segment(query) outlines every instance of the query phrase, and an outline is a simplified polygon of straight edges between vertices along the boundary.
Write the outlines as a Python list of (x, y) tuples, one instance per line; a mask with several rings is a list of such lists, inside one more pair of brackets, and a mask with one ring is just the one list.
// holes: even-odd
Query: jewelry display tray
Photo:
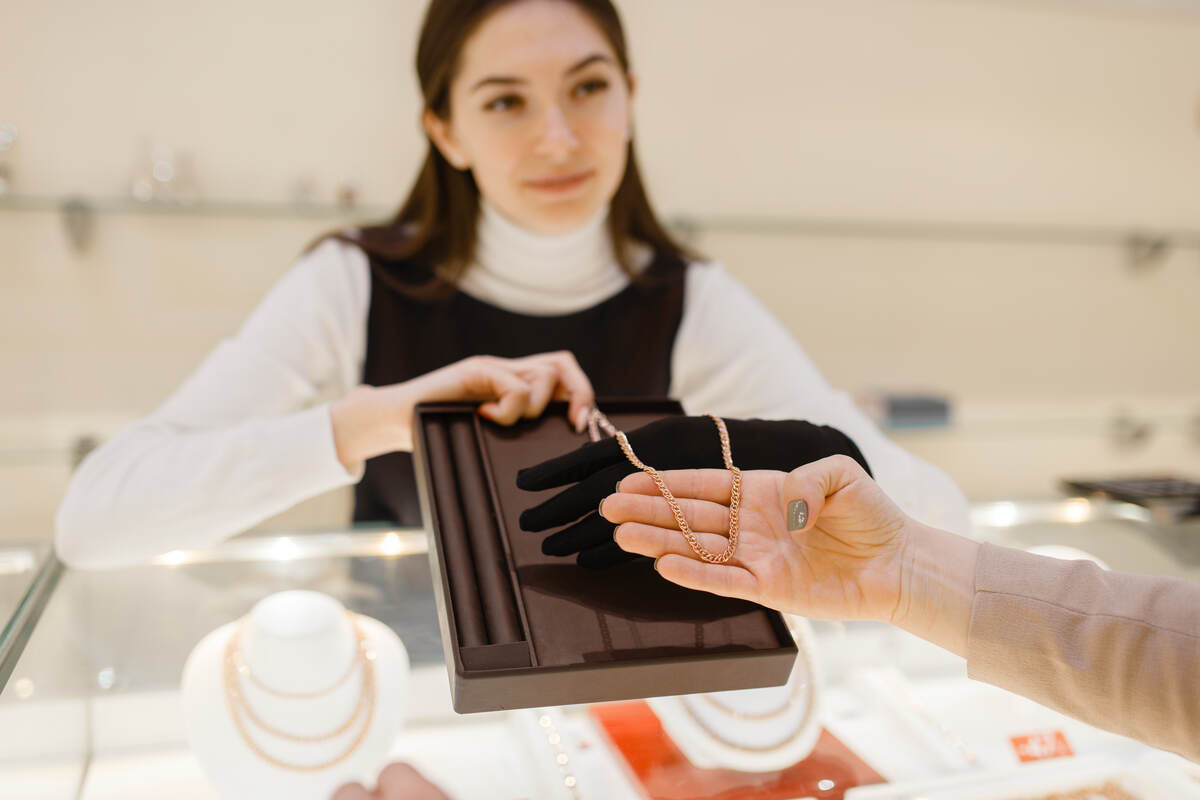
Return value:
[[(777, 686), (786, 682), (798, 651), (781, 615), (756, 604), (677, 587), (657, 574), (648, 558), (639, 558), (604, 570), (579, 567), (573, 557), (544, 556), (540, 543), (554, 531), (524, 532), (518, 524), (521, 513), (567, 487), (531, 492), (516, 488), (517, 471), (576, 449), (587, 442), (586, 434), (576, 434), (567, 421), (565, 403), (552, 403), (542, 417), (504, 427), (481, 418), (470, 403), (429, 403), (415, 408), (414, 454), (441, 632), (454, 709), (463, 713)], [(619, 429), (628, 431), (683, 410), (670, 400), (601, 400), (599, 407)]]

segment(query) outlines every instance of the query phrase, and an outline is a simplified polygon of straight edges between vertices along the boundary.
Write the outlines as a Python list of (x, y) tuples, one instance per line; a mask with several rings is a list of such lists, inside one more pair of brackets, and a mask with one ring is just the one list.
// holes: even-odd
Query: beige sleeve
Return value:
[(1178, 579), (1108, 572), (1086, 561), (1061, 561), (984, 543), (979, 553), (967, 648), (967, 664), (970, 677), (1007, 689), (1091, 724), (1200, 761), (1200, 584)]

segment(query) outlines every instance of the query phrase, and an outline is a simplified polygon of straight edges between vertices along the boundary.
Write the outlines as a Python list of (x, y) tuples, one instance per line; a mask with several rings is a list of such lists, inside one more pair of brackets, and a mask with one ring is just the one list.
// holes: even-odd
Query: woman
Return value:
[[(740, 538), (734, 556), (725, 564), (704, 563), (690, 550), (657, 486), (642, 472), (625, 477), (601, 504), (600, 513), (616, 526), (614, 541), (629, 552), (654, 557), (658, 573), (681, 586), (748, 600), (810, 618), (887, 620), (966, 659), (969, 676), (1024, 695), (1073, 717), (1200, 761), (1200, 585), (1180, 579), (1106, 572), (1090, 562), (1061, 561), (974, 541), (915, 521), (903, 513), (850, 457), (832, 456), (786, 472), (763, 470), (744, 473), (740, 509)], [(731, 477), (725, 470), (685, 470), (661, 473), (702, 546), (717, 552), (727, 545)], [(561, 483), (569, 458), (540, 466), (543, 483)]]
[(95, 451), (78, 470), (59, 511), (56, 544), (63, 561), (78, 566), (122, 564), (172, 549), (206, 547), (312, 495), (357, 482), (355, 518), (420, 524), (409, 452), (413, 406), (422, 400), (478, 399), (482, 415), (503, 423), (540, 414), (551, 397), (567, 398), (576, 425), (594, 395), (675, 396), (688, 409), (738, 417), (791, 418), (835, 426), (856, 442), (880, 482), (918, 519), (965, 527), (965, 501), (947, 476), (888, 442), (846, 396), (831, 389), (793, 340), (754, 298), (717, 265), (694, 260), (660, 227), (642, 186), (632, 143), (632, 76), (618, 15), (608, 0), (432, 0), (416, 52), (430, 150), (407, 202), (389, 224), (326, 237), (277, 284), (234, 338), (222, 344), (163, 406)]

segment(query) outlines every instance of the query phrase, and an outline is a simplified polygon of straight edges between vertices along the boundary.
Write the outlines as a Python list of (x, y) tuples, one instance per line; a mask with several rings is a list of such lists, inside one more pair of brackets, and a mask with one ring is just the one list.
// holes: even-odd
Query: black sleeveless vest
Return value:
[[(666, 397), (669, 385), (671, 353), (683, 310), (685, 263), (675, 255), (659, 253), (647, 269), (648, 285), (632, 284), (608, 300), (582, 311), (562, 316), (532, 316), (504, 310), (458, 291), (440, 302), (417, 299), (397, 290), (372, 269), (363, 383), (377, 387), (402, 382), (475, 354), (513, 358), (556, 350), (570, 350), (592, 382), (597, 396)], [(407, 526), (422, 525), (411, 453), (396, 452), (367, 460), (363, 477), (355, 489), (355, 521), (384, 521)], [(382, 266), (401, 283), (413, 285), (427, 281), (431, 275), (427, 268), (406, 264)]]

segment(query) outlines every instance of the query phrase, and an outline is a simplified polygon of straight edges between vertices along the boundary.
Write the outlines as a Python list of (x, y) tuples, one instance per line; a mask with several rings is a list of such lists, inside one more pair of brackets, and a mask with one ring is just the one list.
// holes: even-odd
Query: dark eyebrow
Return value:
[[(490, 76), (481, 80), (472, 86), (469, 91), (473, 92), (490, 85), (516, 85), (528, 83), (523, 79), (510, 76)], [(568, 76), (584, 69), (594, 63), (601, 62), (612, 63), (612, 59), (604, 54), (598, 53), (587, 56), (566, 70), (564, 74)]]
[(569, 68), (564, 74), (568, 76), (585, 68), (593, 63), (600, 62), (612, 63), (612, 59), (605, 55), (600, 53), (596, 53), (588, 56)]
[(506, 85), (523, 84), (527, 82), (522, 79), (508, 76), (489, 76), (476, 83), (469, 91), (473, 92), (490, 85)]

